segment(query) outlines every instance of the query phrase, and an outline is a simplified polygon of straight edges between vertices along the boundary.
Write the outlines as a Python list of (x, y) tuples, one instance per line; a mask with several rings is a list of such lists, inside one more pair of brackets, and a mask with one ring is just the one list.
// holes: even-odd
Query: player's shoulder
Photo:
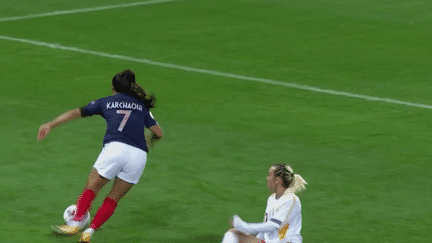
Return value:
[(138, 100), (137, 100), (133, 97), (122, 93), (118, 93), (116, 94), (104, 97), (99, 99), (99, 101), (107, 103), (108, 102), (114, 103), (115, 102), (121, 103), (122, 102), (131, 103), (135, 103), (139, 104)]
[(288, 202), (289, 201), (300, 201), (298, 197), (295, 193), (292, 192), (287, 190), (283, 195), (281, 198), (283, 200)]
[(276, 193), (271, 194), (268, 198), (267, 203), (268, 204), (269, 204), (273, 201), (274, 201), (276, 197)]
[(113, 94), (115, 95), (111, 95), (100, 98), (101, 101), (116, 101), (122, 98), (120, 94)]
[(105, 97), (100, 97), (96, 99), (90, 101), (89, 104), (94, 105), (94, 104), (98, 104), (104, 101), (110, 97), (111, 96), (107, 96)]
[(90, 100), (92, 101), (88, 102), (87, 107), (91, 107), (98, 106), (104, 98), (97, 98), (99, 99)]

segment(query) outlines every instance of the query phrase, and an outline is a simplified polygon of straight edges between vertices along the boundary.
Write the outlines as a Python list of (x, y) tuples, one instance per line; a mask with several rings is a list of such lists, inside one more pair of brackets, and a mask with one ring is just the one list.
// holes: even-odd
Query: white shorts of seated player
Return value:
[(94, 165), (94, 167), (102, 177), (111, 180), (117, 177), (129, 183), (137, 184), (144, 170), (146, 164), (147, 158), (147, 152), (133, 146), (124, 143), (118, 142), (110, 142), (104, 146), (98, 158)]

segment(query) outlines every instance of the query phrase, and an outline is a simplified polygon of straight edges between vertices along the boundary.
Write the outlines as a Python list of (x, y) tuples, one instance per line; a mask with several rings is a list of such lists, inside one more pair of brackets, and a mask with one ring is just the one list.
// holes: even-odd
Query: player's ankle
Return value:
[(84, 233), (88, 233), (92, 234), (96, 231), (95, 230), (91, 228), (87, 228), (84, 232)]

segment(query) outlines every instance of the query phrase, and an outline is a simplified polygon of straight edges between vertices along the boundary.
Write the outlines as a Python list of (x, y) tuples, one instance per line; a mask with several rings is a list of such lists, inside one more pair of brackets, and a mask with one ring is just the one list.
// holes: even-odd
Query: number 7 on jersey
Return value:
[(118, 131), (122, 132), (123, 129), (130, 116), (132, 111), (130, 110), (116, 110), (117, 114), (123, 114), (124, 116), (124, 117), (118, 129)]

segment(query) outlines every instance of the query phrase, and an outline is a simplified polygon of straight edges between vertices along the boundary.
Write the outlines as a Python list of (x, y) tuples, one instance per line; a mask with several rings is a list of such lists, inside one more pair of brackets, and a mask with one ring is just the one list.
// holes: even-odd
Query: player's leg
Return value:
[(116, 178), (114, 182), (113, 186), (110, 192), (99, 209), (90, 226), (91, 229), (97, 230), (103, 223), (109, 219), (113, 213), (117, 206), (121, 198), (132, 188), (133, 184), (127, 182), (122, 180), (123, 179)]
[(234, 232), (234, 230), (230, 229), (232, 230), (228, 230), (224, 235), (223, 240), (222, 238), (222, 243), (238, 243), (239, 241), (238, 237), (237, 236)]
[(256, 238), (255, 236), (251, 235), (244, 234), (240, 232), (238, 232), (237, 235), (239, 239), (239, 243), (262, 243), (265, 241)]
[(116, 142), (112, 142), (105, 145), (100, 154), (88, 179), (87, 184), (83, 192), (77, 201), (77, 211), (76, 218), (79, 219), (83, 215), (90, 209), (92, 200), (93, 200), (101, 189), (121, 171), (122, 167), (125, 162), (125, 157), (123, 149), (124, 144)]
[(90, 207), (92, 202), (96, 196), (96, 195), (100, 190), (109, 180), (99, 175), (96, 169), (93, 169), (89, 175), (87, 184), (83, 191), (76, 202), (77, 208), (75, 215), (72, 222), (68, 223), (68, 225), (56, 226), (52, 226), (54, 231), (60, 234), (74, 234), (76, 233), (85, 226), (86, 218), (84, 217), (88, 217), (87, 212)]
[(263, 243), (263, 241), (259, 239), (258, 240), (255, 236), (243, 233), (234, 229), (231, 229), (226, 232), (222, 241), (222, 243)]
[(109, 182), (109, 180), (103, 177), (98, 173), (97, 169), (93, 168), (88, 178), (88, 181), (86, 186), (82, 193), (78, 199), (76, 204), (77, 206), (77, 210), (76, 215), (74, 219), (75, 220), (79, 221), (86, 213), (90, 208), (93, 200), (96, 196), (97, 194), (103, 187), (105, 185)]
[(107, 197), (110, 198), (114, 200), (118, 203), (130, 190), (134, 184), (132, 183), (127, 182), (119, 178), (116, 178), (114, 182), (113, 186), (110, 192)]
[[(97, 169), (93, 168), (87, 180), (87, 182), (84, 188), (83, 192), (86, 190), (90, 190), (94, 192), (97, 195), (100, 190), (109, 182), (109, 180), (103, 177), (98, 173)], [(80, 198), (81, 197), (78, 197), (76, 203), (77, 205)]]
[(85, 188), (93, 191), (97, 194), (109, 180), (103, 177), (98, 173), (97, 169), (93, 168), (90, 175), (89, 175), (86, 187)]
[(105, 145), (98, 157), (94, 165), (94, 168), (91, 172), (88, 178), (87, 184), (77, 201), (77, 211), (73, 220), (68, 225), (60, 226), (53, 226), (54, 231), (61, 234), (73, 234), (78, 232), (80, 228), (82, 228), (85, 221), (83, 220), (93, 201), (99, 191), (108, 181), (113, 179), (121, 170), (124, 163), (124, 152), (122, 151), (123, 145), (120, 143), (112, 142)]
[(126, 161), (121, 168), (121, 171), (117, 175), (112, 188), (110, 192), (99, 209), (94, 218), (90, 226), (81, 236), (82, 242), (88, 242), (95, 230), (99, 228), (102, 224), (108, 220), (114, 212), (120, 199), (131, 189), (134, 184), (138, 183), (139, 179), (143, 172), (146, 162), (147, 157), (147, 153), (140, 149), (127, 145), (122, 145), (122, 150), (123, 156)]
[(89, 228), (85, 230), (81, 236), (80, 242), (89, 242), (95, 230), (99, 229), (103, 223), (105, 223), (113, 214), (121, 198), (131, 189), (134, 184), (125, 181), (117, 177), (114, 182), (113, 186), (110, 192), (97, 212), (92, 222), (91, 223)]
[[(78, 197), (76, 201), (76, 205), (78, 205), (80, 198), (82, 198), (85, 191), (88, 190), (89, 190), (95, 193), (94, 194), (96, 197), (98, 193), (110, 180), (107, 179), (103, 177), (98, 173), (97, 169), (93, 168), (87, 180), (87, 182), (82, 192)], [(92, 206), (92, 204), (91, 204), (88, 210), (91, 210)]]

